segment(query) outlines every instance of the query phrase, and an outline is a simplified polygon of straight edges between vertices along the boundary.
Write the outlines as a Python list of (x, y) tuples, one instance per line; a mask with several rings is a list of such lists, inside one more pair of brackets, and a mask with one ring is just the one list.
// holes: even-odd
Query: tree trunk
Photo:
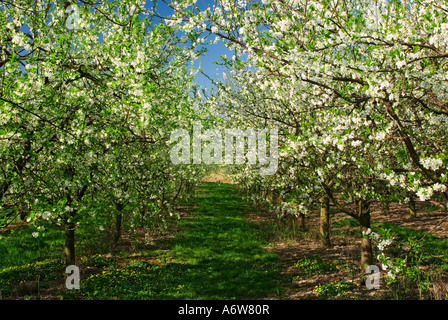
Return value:
[(414, 195), (410, 195), (409, 200), (410, 198), (409, 204), (409, 208), (410, 218), (412, 219), (416, 218), (416, 206), (415, 197)]
[(113, 238), (114, 244), (113, 242), (114, 247), (117, 245), (119, 240), (121, 236), (122, 218), (122, 213), (118, 213), (116, 216), (115, 226), (115, 230), (114, 239)]
[(277, 203), (277, 198), (274, 191), (271, 191), (270, 194), (271, 203), (273, 207), (276, 207)]
[[(65, 242), (64, 249), (66, 264), (69, 265), (75, 265), (75, 230), (76, 226), (72, 219), (76, 216), (78, 210), (73, 208), (69, 210), (71, 211), (66, 211), (64, 215), (64, 224)], [(75, 198), (77, 202), (81, 201), (88, 188), (88, 184), (85, 184), (78, 192)], [(67, 200), (67, 206), (71, 207), (74, 201), (70, 194), (66, 194)], [(68, 174), (73, 177), (75, 168), (72, 166), (66, 169)]]
[(262, 193), (262, 198), (265, 199), (267, 198), (268, 194), (267, 190), (264, 190)]
[(306, 229), (306, 225), (305, 214), (301, 212), (302, 213), (299, 213), (300, 223), (300, 227), (303, 231), (304, 230)]
[(330, 231), (330, 210), (329, 200), (328, 196), (323, 196), (320, 200), (321, 204), (320, 219), (320, 232), (322, 246), (329, 247), (331, 246)]
[[(361, 242), (361, 267), (365, 270), (368, 266), (373, 264), (373, 253), (371, 241), (369, 237), (363, 235)], [(359, 200), (358, 205), (358, 218), (361, 228), (361, 232), (366, 232), (370, 227), (370, 208), (368, 203), (363, 200)]]
[(117, 212), (116, 216), (115, 225), (115, 231), (113, 241), (113, 248), (115, 248), (116, 247), (121, 236), (122, 224), (122, 220), (123, 216), (122, 211), (124, 207), (124, 206), (121, 202), (117, 202), (116, 205)]
[(74, 224), (70, 222), (66, 222), (64, 227), (65, 239), (65, 244), (64, 248), (66, 265), (75, 265), (75, 226)]

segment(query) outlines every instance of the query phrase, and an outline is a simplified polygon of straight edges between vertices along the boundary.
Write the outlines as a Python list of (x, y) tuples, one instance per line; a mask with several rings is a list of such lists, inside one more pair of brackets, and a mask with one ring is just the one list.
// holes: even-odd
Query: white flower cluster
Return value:
[(368, 237), (373, 240), (375, 240), (379, 239), (379, 234), (376, 234), (378, 233), (372, 231), (371, 228), (369, 228), (365, 231), (362, 231), (362, 236), (364, 237)]
[[(377, 259), (382, 262), (381, 267), (383, 271), (387, 271), (387, 277), (392, 280), (396, 279), (397, 274), (401, 271), (400, 265), (396, 265), (394, 260), (385, 254), (385, 249), (393, 243), (394, 237), (388, 237), (390, 238), (382, 239), (377, 242), (377, 247), (380, 252), (377, 256)], [(379, 235), (373, 232), (369, 232), (370, 235), (375, 234), (374, 240), (378, 240), (379, 239)]]
[(294, 203), (292, 204), (288, 202), (283, 202), (278, 206), (278, 210), (282, 212), (287, 215), (295, 216), (296, 217), (300, 215), (298, 214), (305, 214), (305, 216), (308, 212), (306, 205)]
[(436, 183), (431, 186), (427, 186), (419, 188), (416, 194), (418, 198), (422, 201), (430, 200), (435, 192), (445, 192), (447, 189), (446, 185), (440, 183)]
[(377, 246), (380, 251), (383, 252), (385, 248), (391, 244), (393, 240), (393, 237), (386, 239), (382, 239), (381, 242), (380, 240)]
[(443, 163), (441, 159), (437, 159), (430, 157), (429, 158), (421, 159), (421, 162), (423, 166), (427, 169), (435, 171), (442, 167)]

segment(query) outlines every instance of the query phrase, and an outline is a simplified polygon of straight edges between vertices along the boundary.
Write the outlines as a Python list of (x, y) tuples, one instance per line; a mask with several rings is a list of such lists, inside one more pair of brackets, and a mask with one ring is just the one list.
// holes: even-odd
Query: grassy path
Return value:
[[(20, 224), (0, 234), (0, 289), (3, 299), (181, 299), (261, 299), (266, 298), (289, 299), (318, 299), (313, 289), (320, 284), (332, 289), (332, 293), (321, 296), (326, 299), (335, 298), (338, 293), (336, 281), (353, 283), (355, 274), (359, 272), (357, 265), (359, 250), (359, 226), (355, 220), (343, 216), (332, 222), (334, 248), (322, 248), (319, 239), (310, 232), (293, 232), (282, 222), (276, 224), (274, 219), (261, 219), (257, 224), (247, 221), (251, 208), (241, 197), (234, 185), (212, 182), (204, 182), (199, 189), (188, 214), (179, 220), (170, 220), (166, 230), (154, 228), (147, 239), (148, 228), (134, 229), (123, 237), (123, 246), (117, 251), (106, 250), (109, 238), (88, 225), (78, 230), (78, 248), (85, 250), (78, 258), (81, 281), (81, 290), (65, 290), (65, 267), (62, 259), (63, 237), (60, 229), (49, 224), (41, 236), (35, 238), (32, 233), (35, 229), (32, 225)], [(444, 217), (443, 213), (420, 213), (417, 219), (407, 220), (408, 211), (386, 216), (377, 211), (372, 226), (375, 230), (389, 229), (396, 238), (396, 249), (408, 248), (410, 239), (426, 237), (419, 248), (415, 248), (411, 267), (407, 269), (406, 287), (401, 291), (381, 285), (387, 290), (379, 290), (375, 297), (390, 299), (410, 297), (414, 299), (422, 294), (421, 287), (433, 283), (435, 290), (424, 293), (426, 297), (447, 299), (446, 283), (448, 267), (446, 229), (441, 229), (437, 237), (431, 234), (426, 236), (424, 227), (428, 228)], [(360, 285), (347, 292), (351, 299), (373, 299), (371, 292)], [(317, 214), (309, 217), (308, 223), (313, 230), (318, 230), (319, 218)], [(325, 271), (329, 263), (339, 266), (337, 270)], [(273, 240), (275, 244), (269, 251), (263, 247)], [(292, 267), (299, 261), (312, 263), (302, 263), (300, 267)], [(278, 242), (274, 239), (287, 239)]]
[(174, 296), (167, 291), (164, 298), (199, 299), (258, 299), (268, 294), (275, 293), (278, 289), (277, 281), (278, 277), (277, 256), (268, 252), (262, 248), (263, 243), (253, 227), (244, 217), (245, 204), (239, 196), (233, 186), (228, 184), (204, 182), (198, 193), (196, 201), (197, 208), (193, 212), (191, 216), (181, 221), (181, 233), (174, 239), (172, 249), (167, 254), (172, 262), (167, 265), (164, 274), (166, 279), (170, 278), (179, 283)]
[(163, 249), (149, 251), (151, 259), (161, 261), (161, 265), (138, 263), (129, 263), (119, 270), (113, 268), (94, 276), (88, 280), (83, 291), (89, 298), (98, 299), (116, 297), (123, 299), (186, 299), (190, 300), (259, 299), (277, 294), (281, 289), (279, 281), (280, 274), (278, 256), (265, 250), (262, 238), (256, 229), (245, 217), (246, 204), (238, 194), (238, 190), (233, 185), (213, 182), (204, 182), (199, 189), (194, 201), (195, 206), (188, 216), (179, 221), (179, 231), (169, 242), (164, 244)]

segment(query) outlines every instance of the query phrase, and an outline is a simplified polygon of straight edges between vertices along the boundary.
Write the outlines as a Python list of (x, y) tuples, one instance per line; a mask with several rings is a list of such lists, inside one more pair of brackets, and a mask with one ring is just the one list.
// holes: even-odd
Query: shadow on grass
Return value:
[[(169, 262), (164, 265), (142, 270), (137, 282), (133, 285), (129, 283), (123, 283), (125, 291), (120, 294), (120, 291), (101, 290), (93, 295), (99, 298), (106, 298), (117, 294), (123, 298), (134, 299), (256, 299), (280, 292), (278, 260), (278, 256), (263, 249), (264, 244), (259, 238), (254, 227), (244, 218), (245, 204), (234, 186), (229, 184), (204, 182), (199, 191), (196, 200), (197, 207), (188, 218), (181, 220), (180, 225), (181, 232), (171, 241), (171, 249), (161, 254), (161, 258)], [(101, 286), (101, 279), (96, 277), (96, 285), (88, 284), (90, 288)], [(118, 282), (113, 287), (120, 287)], [(93, 292), (88, 290), (89, 296)]]

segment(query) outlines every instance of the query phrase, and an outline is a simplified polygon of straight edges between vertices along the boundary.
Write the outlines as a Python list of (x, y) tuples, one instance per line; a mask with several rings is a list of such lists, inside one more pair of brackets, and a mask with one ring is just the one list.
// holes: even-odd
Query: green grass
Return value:
[[(189, 204), (190, 210), (187, 216), (169, 222), (177, 232), (166, 238), (167, 232), (173, 229), (160, 230), (161, 242), (148, 244), (133, 238), (133, 245), (127, 250), (111, 254), (108, 250), (108, 238), (92, 226), (82, 226), (77, 232), (77, 254), (81, 270), (90, 270), (90, 274), (81, 272), (81, 291), (60, 291), (61, 297), (65, 299), (200, 299), (258, 299), (268, 296), (282, 296), (283, 291), (282, 284), (289, 281), (287, 276), (280, 274), (279, 259), (277, 255), (269, 252), (264, 248), (276, 239), (289, 236), (293, 239), (314, 236), (311, 230), (302, 230), (297, 224), (286, 231), (282, 230), (283, 222), (275, 223), (271, 220), (249, 223), (248, 214), (253, 208), (243, 200), (237, 188), (232, 185), (217, 183), (203, 183), (197, 191), (194, 199)], [(53, 287), (55, 281), (64, 282), (63, 249), (63, 231), (57, 227), (46, 225), (37, 238), (33, 237), (34, 227), (28, 224), (0, 236), (0, 289), (6, 299), (8, 294), (19, 299), (14, 286), (24, 281), (32, 283), (38, 281), (41, 289)], [(406, 277), (421, 286), (426, 285), (431, 278), (417, 268), (422, 265), (430, 265), (430, 270), (445, 274), (448, 270), (448, 241), (428, 234), (411, 258)], [(372, 230), (381, 233), (381, 229), (390, 229), (390, 234), (396, 238), (389, 252), (394, 256), (402, 256), (411, 243), (409, 239), (419, 239), (425, 236), (423, 232), (389, 223), (372, 222)], [(294, 266), (300, 270), (301, 277), (331, 272), (342, 267), (335, 264), (326, 262), (316, 256), (309, 256), (298, 261)], [(355, 235), (359, 238), (359, 224), (355, 219), (346, 218), (333, 223), (333, 235), (345, 237)], [(320, 298), (330, 298), (351, 289), (338, 282), (320, 286), (319, 293)], [(22, 297), (33, 295), (27, 291)]]
[(49, 225), (45, 225), (45, 231), (40, 231), (38, 237), (33, 237), (32, 233), (37, 230), (31, 225), (26, 225), (18, 229), (14, 229), (0, 237), (0, 269), (16, 266), (20, 266), (26, 264), (53, 258), (62, 258), (64, 236), (62, 230)]
[(294, 266), (299, 269), (304, 276), (314, 275), (319, 274), (325, 272), (329, 272), (337, 270), (337, 266), (335, 264), (331, 263), (327, 263), (317, 256), (309, 256), (299, 260)]
[[(145, 246), (136, 244), (137, 252), (121, 252), (114, 255), (128, 262), (120, 265), (112, 258), (101, 255), (105, 253), (100, 243), (105, 241), (88, 226), (77, 230), (77, 251), (80, 268), (88, 267), (96, 270), (94, 274), (86, 275), (81, 274), (81, 290), (77, 292), (61, 292), (62, 298), (113, 299), (256, 299), (274, 293), (280, 293), (278, 256), (263, 249), (266, 244), (255, 225), (248, 222), (245, 212), (248, 208), (235, 187), (229, 184), (211, 183), (203, 183), (192, 205), (192, 210), (188, 216), (179, 220), (177, 225), (178, 233), (164, 242), (162, 247)], [(23, 281), (54, 280), (55, 266), (59, 266), (61, 270), (55, 273), (63, 277), (64, 265), (60, 262), (63, 257), (63, 231), (55, 226), (45, 225), (45, 231), (41, 232), (38, 237), (33, 237), (34, 227), (30, 225), (25, 225), (0, 237), (0, 273), (3, 277), (3, 293), (14, 292), (14, 286)], [(136, 253), (141, 259), (159, 260), (161, 264), (157, 265), (142, 261), (132, 261), (131, 255)], [(96, 243), (97, 252), (92, 253), (92, 244)], [(52, 277), (45, 277), (45, 267), (47, 272)]]
[(350, 292), (354, 291), (353, 290), (356, 286), (356, 284), (348, 282), (342, 281), (337, 282), (335, 281), (327, 284), (321, 284), (316, 286), (313, 291), (317, 293), (318, 293), (319, 299), (330, 300), (335, 298), (339, 295), (343, 293)]
[[(421, 257), (423, 264), (429, 264), (433, 263), (440, 264), (448, 264), (448, 241), (437, 237), (431, 234), (428, 234), (421, 243), (421, 248), (418, 250), (421, 255)], [(373, 228), (381, 229), (383, 228), (391, 230), (391, 235), (394, 236), (397, 243), (402, 244), (409, 242), (409, 239), (420, 240), (425, 236), (426, 232), (414, 230), (414, 229), (404, 227), (391, 223), (374, 223)]]
[(215, 183), (204, 183), (197, 194), (196, 208), (188, 218), (180, 220), (179, 226), (182, 231), (173, 239), (169, 250), (152, 253), (168, 263), (161, 266), (150, 266), (129, 270), (128, 266), (122, 268), (108, 269), (104, 274), (91, 277), (85, 285), (83, 292), (92, 298), (109, 298), (117, 296), (126, 299), (257, 299), (269, 294), (279, 292), (279, 282), (278, 257), (262, 248), (264, 243), (257, 234), (255, 228), (244, 218), (245, 204), (232, 185)]
[[(444, 269), (448, 269), (448, 240), (440, 238), (431, 234), (425, 235), (426, 231), (420, 231), (391, 223), (385, 222), (371, 222), (371, 228), (374, 232), (381, 233), (381, 229), (390, 229), (390, 235), (394, 237), (394, 242), (393, 240), (395, 254), (402, 254), (409, 249), (413, 242), (412, 241), (421, 239), (425, 236), (425, 238), (420, 242), (418, 247), (414, 251), (414, 257), (417, 253), (420, 261), (419, 263), (423, 265), (436, 264)], [(332, 235), (340, 235), (345, 236), (354, 235), (359, 236), (359, 224), (355, 219), (349, 218), (344, 218), (333, 224), (334, 230)]]
[[(48, 259), (64, 259), (64, 231), (59, 227), (51, 224), (45, 221), (41, 221), (39, 225), (45, 228), (38, 230), (32, 225), (24, 225), (18, 228), (13, 229), (0, 236), (0, 270), (4, 268), (32, 263)], [(89, 255), (96, 253), (105, 253), (109, 249), (109, 245), (106, 241), (104, 232), (101, 232), (92, 226), (88, 225), (82, 226), (76, 230), (75, 236), (76, 240), (76, 253), (78, 257)], [(37, 237), (32, 236), (34, 232), (40, 233)]]

